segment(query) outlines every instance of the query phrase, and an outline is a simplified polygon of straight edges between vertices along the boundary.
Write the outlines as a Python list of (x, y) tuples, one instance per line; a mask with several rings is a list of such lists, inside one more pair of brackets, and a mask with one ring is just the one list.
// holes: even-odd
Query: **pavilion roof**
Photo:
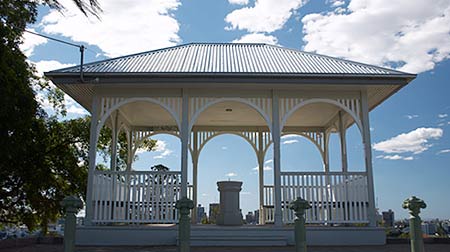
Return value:
[[(201, 75), (218, 74), (236, 76), (289, 76), (330, 77), (334, 76), (349, 77), (387, 77), (414, 78), (415, 75), (385, 68), (327, 56), (272, 45), (253, 43), (249, 44), (239, 43), (190, 43), (166, 48), (89, 63), (83, 66), (83, 73), (110, 74), (168, 74)], [(46, 76), (52, 76), (80, 73), (80, 65), (48, 72)]]

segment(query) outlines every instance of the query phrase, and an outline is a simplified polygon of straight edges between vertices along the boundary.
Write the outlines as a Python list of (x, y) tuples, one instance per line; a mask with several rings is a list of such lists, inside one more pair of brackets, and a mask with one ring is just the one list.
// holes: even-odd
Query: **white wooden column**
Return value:
[[(324, 168), (324, 172), (328, 175), (330, 171), (329, 162), (329, 143), (330, 131), (326, 130), (323, 134), (324, 140), (323, 138), (324, 143), (323, 156)], [(327, 184), (329, 184), (328, 181)]]
[(187, 197), (187, 193), (188, 161), (188, 150), (189, 132), (189, 128), (188, 130), (189, 125), (188, 118), (189, 120), (188, 112), (189, 114), (188, 107), (189, 102), (188, 98), (187, 91), (183, 89), (182, 92), (182, 108), (181, 133), (181, 175), (181, 198)]
[(342, 117), (343, 115), (342, 111), (339, 111), (339, 129), (340, 141), (341, 153), (342, 171), (347, 173), (348, 169), (347, 151), (346, 138), (346, 129), (345, 129)]
[(94, 96), (92, 105), (91, 118), (89, 148), (89, 161), (88, 180), (87, 185), (86, 206), (85, 225), (92, 225), (93, 211), (93, 204), (92, 200), (94, 184), (94, 172), (96, 168), (97, 141), (98, 135), (97, 137), (98, 117), (99, 105), (100, 105), (98, 97)]
[(119, 115), (117, 111), (113, 113), (112, 120), (112, 131), (111, 150), (110, 170), (115, 171), (117, 170), (117, 143), (118, 133), (119, 135), (118, 119)]
[(282, 219), (281, 196), (281, 185), (280, 148), (280, 144), (281, 132), (280, 128), (279, 105), (279, 97), (274, 91), (272, 94), (272, 132), (273, 148), (274, 182), (274, 226), (282, 226)]
[(259, 170), (258, 168), (259, 174), (259, 224), (265, 224), (264, 202), (264, 148), (265, 148), (263, 140), (263, 133), (260, 131), (258, 131), (258, 149), (257, 156), (258, 164)]
[(126, 131), (127, 137), (127, 164), (126, 171), (131, 171), (132, 164), (133, 160), (133, 152), (132, 154), (133, 145), (132, 147), (133, 141), (133, 136), (132, 131), (127, 129), (127, 133)]
[(193, 167), (193, 186), (192, 199), (194, 203), (194, 207), (192, 211), (192, 215), (191, 222), (194, 224), (196, 224), (198, 220), (197, 221), (198, 209), (198, 200), (197, 196), (198, 192), (198, 160), (199, 156), (198, 147), (198, 132), (194, 132), (193, 139), (192, 161)]
[(368, 188), (368, 217), (370, 226), (376, 226), (375, 198), (374, 193), (374, 183), (373, 174), (372, 159), (371, 144), (370, 133), (369, 114), (368, 99), (366, 90), (361, 92), (361, 112), (363, 131), (363, 141), (365, 157), (365, 163), (367, 176)]

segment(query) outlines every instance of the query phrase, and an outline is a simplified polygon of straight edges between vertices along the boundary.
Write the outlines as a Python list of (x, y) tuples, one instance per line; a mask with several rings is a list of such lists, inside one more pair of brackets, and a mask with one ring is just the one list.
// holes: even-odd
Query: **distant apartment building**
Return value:
[(435, 235), (437, 231), (437, 227), (436, 223), (430, 222), (422, 222), (421, 226), (422, 230), (423, 233), (427, 235)]
[(393, 227), (394, 225), (394, 212), (390, 209), (387, 211), (382, 212), (382, 217), (383, 225), (386, 227)]
[(197, 223), (201, 223), (202, 220), (206, 217), (205, 208), (200, 204), (198, 204), (197, 211)]
[(260, 224), (259, 221), (259, 210), (255, 210), (254, 213), (255, 222), (256, 224)]

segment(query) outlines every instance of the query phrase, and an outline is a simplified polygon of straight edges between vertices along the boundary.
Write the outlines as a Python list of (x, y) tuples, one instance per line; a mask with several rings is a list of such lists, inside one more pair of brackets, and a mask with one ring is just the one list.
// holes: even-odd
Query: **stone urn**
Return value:
[(242, 225), (243, 221), (242, 215), (240, 209), (240, 198), (239, 194), (242, 188), (242, 182), (238, 181), (219, 181), (217, 183), (218, 189), (220, 193), (220, 211), (216, 221), (217, 225), (221, 225), (234, 226)]

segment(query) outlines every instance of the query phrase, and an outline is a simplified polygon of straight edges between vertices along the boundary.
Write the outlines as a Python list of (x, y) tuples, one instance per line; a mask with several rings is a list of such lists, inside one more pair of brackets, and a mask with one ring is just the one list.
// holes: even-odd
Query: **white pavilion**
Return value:
[[(174, 206), (178, 199), (187, 195), (197, 207), (198, 163), (200, 153), (207, 142), (216, 136), (227, 133), (240, 136), (250, 143), (256, 154), (259, 165), (259, 195), (260, 225), (253, 227), (229, 228), (192, 226), (192, 245), (242, 244), (275, 245), (292, 244), (293, 211), (288, 209), (288, 203), (300, 196), (311, 202), (312, 208), (307, 211), (308, 244), (384, 244), (384, 231), (376, 226), (376, 218), (369, 118), (369, 112), (414, 79), (416, 75), (332, 57), (264, 44), (212, 43), (192, 43), (115, 58), (83, 65), (66, 68), (45, 73), (54, 83), (91, 113), (90, 145), (95, 147), (100, 129), (105, 126), (111, 128), (113, 133), (110, 170), (96, 170), (96, 149), (91, 147), (86, 205), (86, 224), (77, 231), (77, 244), (92, 245), (130, 245), (175, 244), (178, 214)], [(180, 171), (134, 171), (132, 160), (142, 141), (157, 134), (170, 134), (180, 138), (181, 146)], [(289, 134), (301, 135), (311, 141), (317, 148), (323, 160), (323, 172), (301, 172), (284, 170), (280, 163), (280, 137)], [(355, 124), (360, 132), (364, 150), (365, 170), (358, 172), (348, 171), (346, 130)], [(329, 139), (332, 134), (339, 135), (342, 170), (329, 171)], [(117, 135), (125, 131), (128, 141), (128, 161), (126, 170), (117, 170)], [(273, 184), (264, 184), (264, 157), (273, 144)], [(240, 232), (250, 240), (232, 240)], [(192, 159), (192, 170), (188, 169), (188, 155)], [(196, 211), (195, 207), (191, 216), (195, 224)], [(220, 237), (228, 237), (226, 242), (216, 240)], [(193, 181), (187, 181), (190, 172)]]

